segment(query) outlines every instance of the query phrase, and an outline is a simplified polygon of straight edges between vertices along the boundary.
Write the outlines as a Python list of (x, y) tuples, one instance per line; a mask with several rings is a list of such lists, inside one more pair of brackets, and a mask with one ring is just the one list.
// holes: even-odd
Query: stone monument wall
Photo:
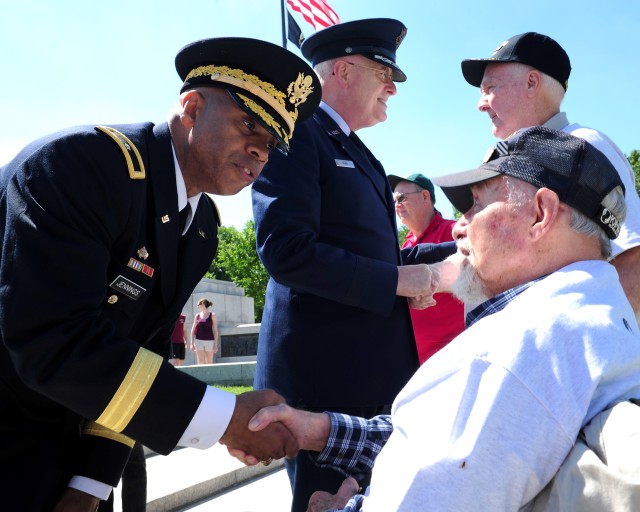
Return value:
[(219, 352), (214, 358), (214, 363), (245, 361), (255, 361), (257, 350), (257, 342), (260, 325), (255, 323), (254, 304), (254, 299), (245, 295), (244, 289), (231, 282), (212, 279), (203, 278), (196, 287), (182, 310), (186, 317), (188, 343), (184, 365), (191, 365), (196, 364), (195, 354), (190, 350), (190, 334), (197, 311), (197, 302), (204, 297), (214, 303), (210, 309), (216, 314), (218, 321), (218, 326), (220, 337), (220, 347)]

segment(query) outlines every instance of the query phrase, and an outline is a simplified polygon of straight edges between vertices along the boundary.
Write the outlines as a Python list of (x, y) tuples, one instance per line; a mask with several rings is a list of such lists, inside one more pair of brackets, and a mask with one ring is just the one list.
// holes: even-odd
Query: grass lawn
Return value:
[(253, 386), (224, 386), (216, 385), (217, 388), (236, 394), (236, 395), (253, 390)]

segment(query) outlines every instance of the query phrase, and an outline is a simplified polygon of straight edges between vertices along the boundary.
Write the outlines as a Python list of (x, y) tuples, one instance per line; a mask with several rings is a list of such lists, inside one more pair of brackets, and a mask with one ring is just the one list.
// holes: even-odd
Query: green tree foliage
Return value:
[(210, 270), (206, 273), (206, 277), (216, 279), (231, 281), (244, 289), (246, 295), (254, 299), (256, 322), (261, 322), (267, 284), (269, 277), (258, 256), (256, 248), (254, 223), (250, 219), (241, 230), (231, 227), (222, 226), (218, 232), (219, 243), (218, 252), (211, 265)]
[(409, 228), (402, 224), (398, 230), (399, 247), (400, 246), (401, 248), (405, 241), (406, 237), (409, 232)]
[(628, 159), (634, 171), (635, 179), (635, 186), (636, 190), (640, 195), (640, 152), (637, 150), (633, 150), (628, 157)]

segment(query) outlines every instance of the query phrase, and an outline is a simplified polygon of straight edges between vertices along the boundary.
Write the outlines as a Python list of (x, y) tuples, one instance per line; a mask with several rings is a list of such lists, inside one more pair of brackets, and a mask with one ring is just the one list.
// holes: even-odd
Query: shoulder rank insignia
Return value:
[(118, 146), (122, 151), (126, 161), (129, 173), (131, 179), (145, 179), (145, 167), (139, 151), (129, 138), (117, 130), (113, 128), (105, 126), (96, 126), (97, 130), (109, 136)]

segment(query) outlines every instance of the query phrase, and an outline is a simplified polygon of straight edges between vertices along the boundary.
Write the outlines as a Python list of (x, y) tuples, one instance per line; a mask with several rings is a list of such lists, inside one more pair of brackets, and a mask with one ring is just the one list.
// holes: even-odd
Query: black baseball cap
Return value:
[(399, 82), (405, 81), (407, 77), (396, 63), (396, 51), (405, 37), (407, 29), (399, 20), (384, 18), (351, 21), (333, 25), (314, 33), (305, 39), (301, 47), (302, 55), (314, 65), (334, 58), (358, 54), (391, 68), (393, 72), (393, 80)]
[(566, 91), (571, 70), (570, 60), (566, 52), (556, 41), (549, 37), (535, 32), (526, 32), (512, 37), (504, 42), (487, 58), (466, 59), (461, 62), (463, 76), (470, 85), (480, 87), (486, 67), (491, 62), (518, 62), (532, 67), (550, 76), (559, 82)]
[(420, 173), (415, 173), (405, 178), (400, 177), (395, 175), (388, 175), (388, 179), (390, 183), (392, 190), (395, 190), (396, 186), (402, 181), (405, 181), (413, 183), (417, 185), (421, 188), (429, 191), (431, 198), (433, 204), (435, 204), (435, 193), (434, 186), (430, 179)]
[(598, 224), (611, 240), (618, 236), (622, 220), (615, 217), (602, 203), (603, 198), (618, 185), (624, 190), (624, 186), (617, 171), (606, 156), (586, 141), (563, 132), (543, 127), (533, 127), (520, 131), (507, 140), (498, 142), (488, 153), (483, 163), (476, 169), (433, 178), (433, 182), (441, 188), (454, 207), (463, 213), (468, 211), (474, 204), (470, 185), (501, 175), (508, 175), (542, 188), (547, 188), (555, 192), (562, 202), (574, 208)]
[(319, 105), (321, 97), (321, 85), (316, 74), (305, 61), (291, 52), (277, 45), (265, 41), (249, 38), (225, 37), (200, 40), (183, 47), (178, 53), (175, 59), (176, 70), (184, 83), (180, 92), (197, 87), (207, 86), (225, 88), (235, 102), (278, 140), (278, 150), (286, 154), (296, 124), (310, 117)]

